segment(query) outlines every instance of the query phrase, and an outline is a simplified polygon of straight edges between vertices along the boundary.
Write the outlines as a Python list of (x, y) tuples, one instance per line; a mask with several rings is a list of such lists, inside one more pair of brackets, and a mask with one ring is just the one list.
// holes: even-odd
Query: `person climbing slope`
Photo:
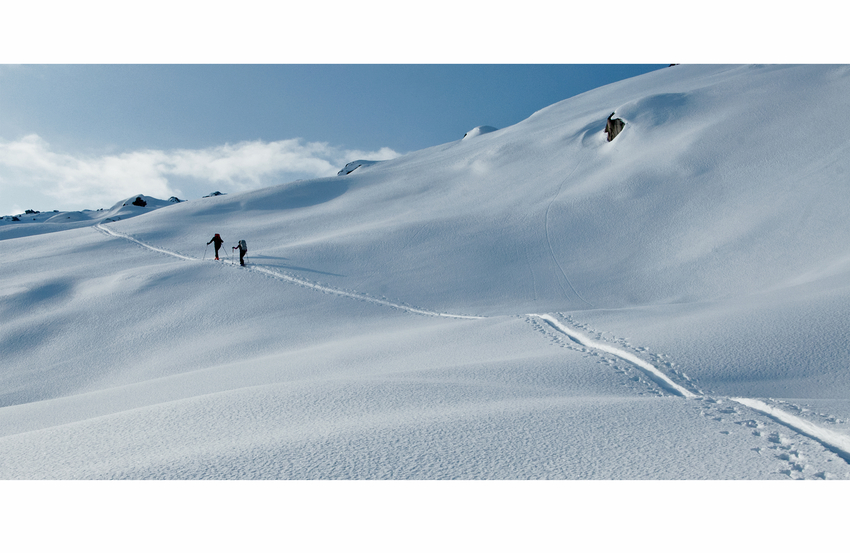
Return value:
[(219, 260), (219, 249), (223, 243), (223, 239), (221, 238), (219, 234), (215, 234), (214, 237), (206, 244), (214, 243), (215, 253), (215, 260)]
[(240, 257), (240, 263), (243, 267), (245, 265), (244, 261), (244, 257), (247, 252), (247, 247), (245, 239), (239, 241), (238, 245), (233, 247), (232, 249), (239, 249)]

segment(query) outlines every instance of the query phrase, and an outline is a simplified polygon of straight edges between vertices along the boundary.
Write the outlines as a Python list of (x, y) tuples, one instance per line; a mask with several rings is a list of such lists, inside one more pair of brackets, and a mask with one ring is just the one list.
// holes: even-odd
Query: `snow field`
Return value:
[[(372, 165), (363, 164), (350, 174), (104, 217), (0, 226), (0, 238), (15, 257), (3, 262), (0, 292), (0, 475), (4, 478), (559, 479), (850, 479), (842, 436), (847, 436), (847, 323), (850, 227), (845, 219), (848, 131), (832, 121), (850, 103), (850, 72), (837, 67), (681, 67), (626, 80), (555, 104), (518, 124)], [(627, 123), (624, 132), (609, 144), (601, 131), (611, 111)], [(247, 240), (249, 265), (241, 269), (228, 254), (239, 238)], [(216, 232), (225, 239), (220, 263), (206, 244)], [(808, 401), (820, 404), (816, 415), (791, 408)]]

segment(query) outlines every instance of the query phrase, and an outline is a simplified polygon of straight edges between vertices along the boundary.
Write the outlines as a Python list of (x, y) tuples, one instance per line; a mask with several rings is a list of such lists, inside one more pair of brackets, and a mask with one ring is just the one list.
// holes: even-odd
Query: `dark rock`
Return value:
[(358, 168), (363, 164), (356, 162), (349, 163), (342, 169), (337, 173), (337, 176), (343, 176), (349, 174)]
[(141, 207), (145, 207), (146, 205), (146, 201), (144, 201), (141, 197), (137, 197), (131, 204), (137, 206)]
[(344, 168), (340, 170), (337, 174), (339, 176), (343, 176), (349, 174), (355, 170), (361, 167), (368, 167), (380, 163), (380, 161), (366, 160), (356, 160), (346, 164)]
[(612, 113), (607, 120), (605, 131), (608, 137), (607, 139), (610, 143), (624, 128), (625, 122), (620, 119), (613, 119), (614, 113)]

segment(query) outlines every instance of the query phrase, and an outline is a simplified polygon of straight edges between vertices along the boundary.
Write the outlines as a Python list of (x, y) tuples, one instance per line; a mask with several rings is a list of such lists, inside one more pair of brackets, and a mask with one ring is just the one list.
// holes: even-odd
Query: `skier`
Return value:
[(240, 263), (243, 267), (245, 265), (244, 261), (244, 257), (247, 252), (247, 247), (245, 239), (240, 240), (238, 244), (231, 249), (239, 249), (240, 257)]
[(214, 243), (215, 251), (215, 260), (219, 260), (219, 250), (222, 244), (223, 244), (223, 240), (219, 234), (215, 234), (215, 236), (206, 244)]

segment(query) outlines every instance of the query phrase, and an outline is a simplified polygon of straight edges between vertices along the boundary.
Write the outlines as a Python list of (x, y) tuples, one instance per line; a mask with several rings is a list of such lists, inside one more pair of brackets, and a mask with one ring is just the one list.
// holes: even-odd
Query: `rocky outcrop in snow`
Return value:
[(343, 176), (349, 174), (355, 170), (361, 167), (367, 167), (381, 162), (377, 161), (363, 160), (355, 160), (347, 164), (338, 172), (337, 176)]
[(625, 125), (624, 121), (618, 118), (614, 118), (614, 112), (608, 118), (606, 124), (605, 132), (608, 136), (607, 140), (609, 142), (613, 141), (616, 137), (623, 129)]

